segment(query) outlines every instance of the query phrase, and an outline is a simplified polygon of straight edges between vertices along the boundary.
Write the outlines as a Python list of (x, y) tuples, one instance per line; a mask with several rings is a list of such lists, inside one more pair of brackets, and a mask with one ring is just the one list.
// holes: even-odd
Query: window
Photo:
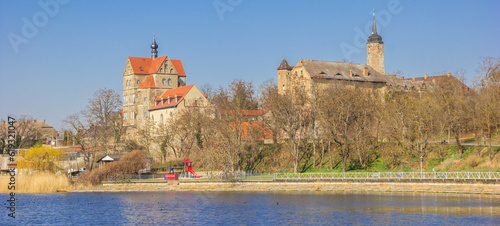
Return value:
[(134, 112), (130, 112), (130, 117), (131, 121), (133, 119), (135, 119), (135, 115)]
[(166, 83), (166, 79), (163, 79), (162, 82), (163, 85), (167, 84)]
[(168, 72), (167, 64), (165, 62), (164, 67), (164, 71), (167, 72)]
[(144, 112), (144, 118), (147, 119), (147, 112)]
[(133, 94), (132, 93), (130, 100), (131, 103), (135, 102), (134, 101), (134, 99), (135, 95)]
[(282, 90), (285, 90), (285, 85), (283, 85), (282, 88)]
[(161, 114), (160, 117), (160, 122), (163, 123), (163, 114)]
[(143, 71), (143, 67), (141, 65), (140, 70), (141, 71)]
[(303, 76), (303, 71), (301, 69), (301, 76)]
[(127, 120), (127, 117), (128, 113), (126, 112), (124, 112), (124, 120)]
[(171, 79), (168, 79), (168, 85), (171, 85), (172, 83)]
[(140, 80), (137, 80), (137, 84), (139, 85), (140, 84)]
[(124, 96), (124, 103), (127, 103), (128, 99), (127, 100), (127, 96)]
[(144, 97), (144, 103), (147, 103), (147, 97)]

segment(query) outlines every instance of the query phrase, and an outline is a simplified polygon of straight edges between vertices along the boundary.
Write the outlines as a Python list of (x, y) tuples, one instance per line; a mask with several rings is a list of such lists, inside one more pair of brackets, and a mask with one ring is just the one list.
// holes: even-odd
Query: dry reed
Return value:
[(30, 175), (16, 175), (15, 186), (15, 190), (9, 190), (7, 185), (10, 181), (10, 177), (6, 176), (0, 177), (0, 184), (5, 186), (0, 186), (0, 193), (8, 193), (12, 192), (19, 193), (54, 193), (60, 191), (70, 191), (72, 187), (70, 179), (63, 175), (56, 175), (52, 173), (46, 172), (41, 172), (36, 174)]

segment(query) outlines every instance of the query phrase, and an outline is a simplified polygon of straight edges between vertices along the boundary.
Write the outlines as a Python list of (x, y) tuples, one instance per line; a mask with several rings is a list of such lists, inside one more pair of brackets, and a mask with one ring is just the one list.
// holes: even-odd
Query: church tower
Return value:
[(283, 94), (286, 89), (288, 89), (291, 84), (291, 81), (290, 74), (293, 67), (289, 65), (289, 64), (286, 59), (287, 58), (284, 58), (277, 69), (278, 71), (278, 92), (281, 94)]
[(367, 64), (376, 70), (380, 73), (385, 74), (384, 59), (383, 44), (382, 37), (379, 35), (377, 33), (375, 17), (375, 11), (373, 11), (373, 21), (372, 34), (368, 37), (367, 44)]

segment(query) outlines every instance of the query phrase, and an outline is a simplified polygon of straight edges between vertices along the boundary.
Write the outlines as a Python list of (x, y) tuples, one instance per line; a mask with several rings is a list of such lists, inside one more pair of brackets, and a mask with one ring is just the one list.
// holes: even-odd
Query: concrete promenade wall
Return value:
[(95, 187), (88, 191), (357, 191), (412, 192), (429, 192), (452, 193), (464, 193), (493, 194), (500, 195), (500, 184), (496, 183), (468, 182), (467, 183), (457, 182), (388, 182), (366, 181), (362, 182), (350, 181), (320, 182), (322, 181), (310, 182), (284, 182), (262, 181), (238, 181), (234, 182), (226, 181), (163, 181), (161, 182), (106, 182), (101, 186)]

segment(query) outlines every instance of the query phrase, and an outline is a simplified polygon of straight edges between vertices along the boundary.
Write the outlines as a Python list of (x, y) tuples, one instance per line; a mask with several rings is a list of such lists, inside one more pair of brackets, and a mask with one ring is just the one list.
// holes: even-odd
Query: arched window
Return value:
[(171, 79), (168, 79), (168, 85), (171, 85), (172, 83)]
[(170, 74), (174, 73), (173, 72), (173, 68), (170, 69)]
[(285, 90), (285, 85), (283, 85), (282, 88), (282, 90)]
[(166, 83), (166, 79), (164, 79), (166, 78), (162, 79), (162, 84), (165, 85)]

